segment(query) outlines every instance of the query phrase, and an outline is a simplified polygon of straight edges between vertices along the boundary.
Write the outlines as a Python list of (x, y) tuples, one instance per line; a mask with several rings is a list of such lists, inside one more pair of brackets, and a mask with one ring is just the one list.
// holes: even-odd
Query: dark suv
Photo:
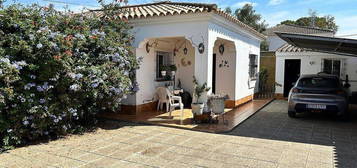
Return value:
[(349, 95), (346, 88), (342, 84), (341, 80), (337, 76), (324, 74), (315, 74), (313, 75), (304, 75), (300, 77), (294, 86), (290, 91), (288, 99), (289, 108), (288, 109), (288, 113), (290, 117), (295, 117), (297, 113), (309, 111), (317, 112), (324, 111), (328, 111), (335, 112), (339, 116), (345, 116), (348, 109), (348, 99)]

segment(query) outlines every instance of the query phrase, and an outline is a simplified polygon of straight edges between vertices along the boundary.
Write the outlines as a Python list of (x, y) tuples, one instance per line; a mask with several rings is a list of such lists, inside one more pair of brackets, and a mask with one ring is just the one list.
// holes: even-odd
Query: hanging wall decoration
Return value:
[(198, 50), (200, 54), (204, 53), (205, 47), (203, 43), (200, 43), (198, 46)]
[(223, 61), (219, 64), (219, 68), (225, 67), (229, 68), (229, 64), (227, 60), (221, 60)]
[(221, 44), (219, 47), (219, 52), (222, 56), (225, 50), (224, 44)]
[(149, 42), (147, 42), (145, 48), (147, 53), (151, 52), (150, 51), (150, 48), (155, 46), (156, 48), (158, 44), (159, 43), (155, 40), (152, 44), (149, 44)]
[(195, 44), (192, 39), (192, 37), (189, 38), (191, 42), (191, 44), (198, 48), (198, 50), (200, 54), (204, 53), (205, 49), (204, 42), (204, 38), (205, 37), (201, 36), (202, 40), (201, 44), (200, 42), (199, 45)]
[(178, 52), (178, 49), (175, 48), (173, 51), (173, 55), (176, 56), (176, 52)]

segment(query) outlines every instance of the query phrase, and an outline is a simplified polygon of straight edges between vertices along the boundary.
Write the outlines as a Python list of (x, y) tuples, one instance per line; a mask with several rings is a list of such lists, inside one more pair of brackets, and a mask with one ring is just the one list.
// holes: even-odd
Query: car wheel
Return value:
[(292, 118), (296, 118), (296, 112), (292, 111), (288, 111), (288, 116)]

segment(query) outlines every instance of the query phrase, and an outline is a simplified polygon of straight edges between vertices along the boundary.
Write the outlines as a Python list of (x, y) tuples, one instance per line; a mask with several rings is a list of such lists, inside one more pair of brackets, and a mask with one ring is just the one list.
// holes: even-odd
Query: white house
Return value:
[(347, 74), (349, 77), (349, 81), (351, 84), (351, 91), (353, 92), (357, 91), (357, 87), (356, 83), (357, 79), (357, 57), (345, 56), (337, 54), (326, 53), (322, 52), (314, 52), (302, 49), (287, 44), (277, 50), (276, 55), (276, 82), (282, 85), (276, 86), (276, 94), (282, 95), (286, 97), (291, 88), (292, 85), (300, 75), (309, 74), (316, 74), (320, 72), (325, 72), (337, 75), (341, 77), (341, 79), (345, 80)]
[(267, 36), (267, 40), (269, 47), (269, 51), (274, 52), (276, 51), (285, 44), (287, 44), (288, 43), (276, 35), (278, 34), (274, 33), (277, 32), (294, 33), (312, 35), (316, 35), (329, 37), (333, 37), (335, 34), (335, 32), (331, 30), (323, 29), (312, 27), (301, 26), (295, 25), (282, 24), (275, 26), (268, 29), (263, 33)]
[[(349, 77), (349, 81), (351, 84), (351, 92), (357, 92), (357, 58), (348, 53), (340, 52), (339, 50), (349, 46), (357, 42), (350, 42), (346, 44), (343, 43), (348, 41), (348, 39), (334, 38), (334, 31), (315, 28), (287, 25), (280, 25), (267, 30), (268, 40), (270, 44), (270, 49), (275, 52), (276, 60), (275, 64), (276, 68), (275, 80), (277, 85), (275, 92), (278, 97), (287, 97), (290, 90), (293, 85), (299, 77), (300, 75), (309, 74), (315, 74), (321, 72), (338, 75), (343, 80), (345, 80), (347, 74)], [(294, 38), (285, 38), (283, 39), (278, 36), (281, 33), (290, 35)], [(306, 47), (297, 47), (297, 45)]]
[(215, 4), (186, 3), (172, 2), (158, 2), (153, 3), (129, 6), (124, 6), (119, 9), (125, 12), (120, 17), (128, 20), (133, 27), (133, 32), (135, 36), (134, 51), (137, 57), (143, 58), (140, 68), (136, 73), (136, 77), (140, 90), (135, 94), (128, 97), (123, 103), (124, 107), (127, 111), (144, 112), (155, 107), (155, 102), (151, 102), (157, 87), (166, 85), (173, 82), (165, 80), (160, 73), (160, 66), (165, 65), (177, 65), (177, 70), (175, 77), (175, 83), (176, 87), (180, 80), (182, 88), (192, 94), (193, 86), (193, 75), (197, 78), (200, 84), (207, 82), (208, 86), (212, 88), (210, 92), (214, 92), (217, 94), (229, 94), (229, 99), (226, 103), (227, 106), (232, 107), (251, 100), (255, 91), (256, 77), (260, 53), (260, 43), (266, 37), (250, 27), (244, 24), (234, 17), (217, 8)]

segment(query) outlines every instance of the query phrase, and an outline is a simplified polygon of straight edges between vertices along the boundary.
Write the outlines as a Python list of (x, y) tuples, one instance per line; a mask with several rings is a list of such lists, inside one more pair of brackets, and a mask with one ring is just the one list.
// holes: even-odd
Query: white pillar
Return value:
[[(207, 36), (204, 40), (204, 41), (197, 39), (194, 42), (196, 46), (195, 47), (195, 72), (194, 74), (200, 85), (206, 82), (208, 87), (212, 87), (212, 73), (213, 73), (212, 69), (213, 65), (213, 49), (216, 38), (211, 37)], [(203, 42), (204, 43), (205, 49), (203, 53), (199, 53), (198, 49), (198, 45)], [(211, 90), (208, 92), (211, 93)]]

